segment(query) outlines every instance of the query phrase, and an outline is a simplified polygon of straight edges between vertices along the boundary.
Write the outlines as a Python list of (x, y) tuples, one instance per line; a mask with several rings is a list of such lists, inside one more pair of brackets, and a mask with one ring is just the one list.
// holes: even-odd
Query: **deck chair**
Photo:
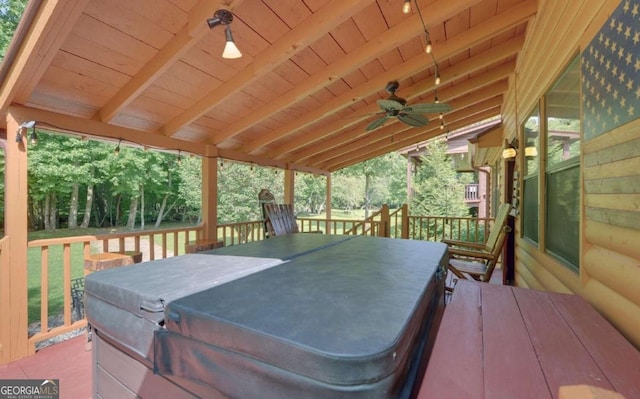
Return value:
[(258, 193), (259, 204), (261, 212), (263, 224), (264, 238), (269, 238), (269, 232), (272, 232), (273, 230), (266, 212), (265, 205), (267, 204), (271, 204), (275, 203), (275, 198), (273, 194), (267, 189), (263, 189)]
[(267, 236), (277, 236), (298, 233), (299, 231), (295, 218), (292, 204), (285, 204), (265, 203), (264, 208), (266, 215), (266, 220), (265, 225), (267, 229)]
[(449, 257), (448, 269), (457, 277), (461, 279), (471, 279), (483, 282), (488, 282), (499, 259), (507, 236), (511, 229), (507, 224), (507, 220), (510, 209), (510, 204), (502, 204), (499, 209), (487, 240), (484, 244), (453, 240), (442, 240), (448, 245)]

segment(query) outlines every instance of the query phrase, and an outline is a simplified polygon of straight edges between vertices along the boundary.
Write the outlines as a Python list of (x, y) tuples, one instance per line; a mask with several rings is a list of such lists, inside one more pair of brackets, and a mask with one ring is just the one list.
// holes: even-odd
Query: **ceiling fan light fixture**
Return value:
[(242, 54), (236, 45), (233, 38), (231, 31), (230, 26), (227, 25), (225, 30), (226, 42), (222, 57), (226, 59), (237, 59), (242, 57)]
[(405, 14), (409, 14), (411, 11), (411, 0), (405, 0), (402, 8), (402, 12)]

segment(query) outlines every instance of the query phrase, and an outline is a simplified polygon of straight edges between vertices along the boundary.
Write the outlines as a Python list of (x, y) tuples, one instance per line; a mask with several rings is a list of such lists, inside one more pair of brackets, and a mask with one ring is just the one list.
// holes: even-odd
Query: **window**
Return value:
[(539, 158), (538, 154), (539, 150), (540, 114), (538, 105), (528, 117), (523, 126), (525, 149), (525, 155), (528, 154), (525, 158), (523, 189), (523, 206), (522, 210), (523, 224), (523, 235), (534, 242), (538, 244), (539, 236), (539, 192), (538, 188), (539, 182), (538, 176), (539, 172)]
[(580, 139), (581, 135), (580, 104), (580, 70), (579, 57), (575, 57), (545, 97), (546, 139), (546, 163), (545, 167), (546, 183), (546, 202), (545, 247), (547, 251), (577, 270), (579, 265), (580, 195)]

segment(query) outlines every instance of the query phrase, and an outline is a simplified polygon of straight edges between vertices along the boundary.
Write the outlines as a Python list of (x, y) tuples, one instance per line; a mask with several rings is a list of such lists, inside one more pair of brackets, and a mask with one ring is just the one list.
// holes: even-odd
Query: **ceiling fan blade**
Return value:
[(422, 127), (429, 123), (429, 119), (421, 115), (417, 114), (409, 114), (401, 113), (397, 115), (399, 120), (408, 125), (415, 127)]
[(373, 121), (368, 125), (366, 126), (365, 130), (368, 131), (374, 130), (378, 128), (384, 124), (384, 123), (388, 118), (386, 115), (382, 117)]
[(452, 107), (448, 104), (444, 103), (419, 103), (417, 104), (413, 104), (406, 107), (402, 112), (409, 113), (417, 113), (421, 114), (426, 113), (443, 113), (451, 111)]
[(402, 103), (395, 100), (383, 99), (378, 99), (377, 102), (378, 106), (382, 109), (386, 111), (391, 110), (401, 111), (404, 107)]

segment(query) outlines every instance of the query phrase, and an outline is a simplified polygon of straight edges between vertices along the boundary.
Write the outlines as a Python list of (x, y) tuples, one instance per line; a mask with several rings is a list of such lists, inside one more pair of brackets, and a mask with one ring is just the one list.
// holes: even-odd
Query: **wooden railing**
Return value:
[(485, 242), (488, 236), (493, 219), (488, 218), (451, 217), (433, 216), (408, 216), (409, 239), (432, 241), (441, 241), (444, 239), (449, 239), (481, 243)]
[[(32, 354), (35, 350), (36, 343), (86, 326), (86, 319), (72, 321), (71, 304), (71, 281), (73, 277), (79, 277), (83, 275), (84, 261), (92, 252), (92, 248), (101, 247), (103, 252), (119, 252), (130, 251), (143, 252), (143, 260), (156, 260), (159, 254), (162, 259), (184, 253), (184, 245), (181, 249), (178, 242), (184, 242), (202, 237), (203, 225), (197, 226), (175, 229), (123, 233), (103, 235), (66, 237), (29, 241), (28, 248), (40, 248), (40, 283), (39, 287), (40, 295), (40, 330), (29, 338), (29, 349)], [(49, 286), (49, 270), (62, 265), (62, 325), (49, 328), (49, 296), (50, 290), (59, 288)], [(59, 255), (50, 259), (50, 255), (54, 247)], [(76, 251), (82, 251), (82, 256), (72, 256)], [(147, 241), (149, 245), (140, 246), (143, 238)], [(173, 251), (169, 252), (169, 241), (173, 241), (171, 246)], [(160, 254), (156, 253), (156, 245), (160, 246)]]
[[(34, 352), (36, 343), (86, 326), (86, 320), (72, 320), (71, 303), (71, 279), (83, 276), (83, 260), (99, 248), (104, 252), (114, 252), (135, 251), (143, 253), (143, 260), (152, 260), (184, 254), (184, 242), (202, 238), (204, 231), (204, 225), (197, 225), (178, 229), (132, 232), (104, 235), (67, 237), (50, 239), (35, 240), (28, 243), (29, 248), (39, 248), (40, 258), (40, 287), (31, 287), (29, 293), (40, 291), (39, 310), (40, 330), (29, 338), (30, 351)], [(366, 220), (297, 218), (300, 231), (321, 231), (325, 234), (363, 235), (435, 241), (439, 241), (445, 238), (483, 242), (487, 237), (493, 219), (481, 218), (408, 216), (408, 206), (404, 206), (392, 212), (385, 206)], [(243, 244), (264, 239), (263, 221), (259, 220), (219, 225), (217, 229), (218, 239), (223, 240), (226, 246)], [(62, 279), (62, 303), (62, 325), (50, 327), (49, 322), (51, 290), (60, 288), (50, 286), (50, 269), (54, 271), (56, 267), (61, 267)], [(0, 241), (0, 257), (4, 257), (6, 251), (2, 251), (3, 243), (9, 238), (5, 238)], [(77, 251), (82, 251), (82, 256), (73, 256)]]
[(262, 221), (247, 221), (249, 222), (227, 223), (229, 224), (218, 225), (217, 231), (217, 235), (219, 239), (224, 241), (226, 247), (239, 244), (243, 244), (264, 239), (264, 226)]
[(477, 183), (474, 183), (465, 185), (464, 200), (467, 202), (479, 202), (480, 200), (479, 189), (479, 184)]

